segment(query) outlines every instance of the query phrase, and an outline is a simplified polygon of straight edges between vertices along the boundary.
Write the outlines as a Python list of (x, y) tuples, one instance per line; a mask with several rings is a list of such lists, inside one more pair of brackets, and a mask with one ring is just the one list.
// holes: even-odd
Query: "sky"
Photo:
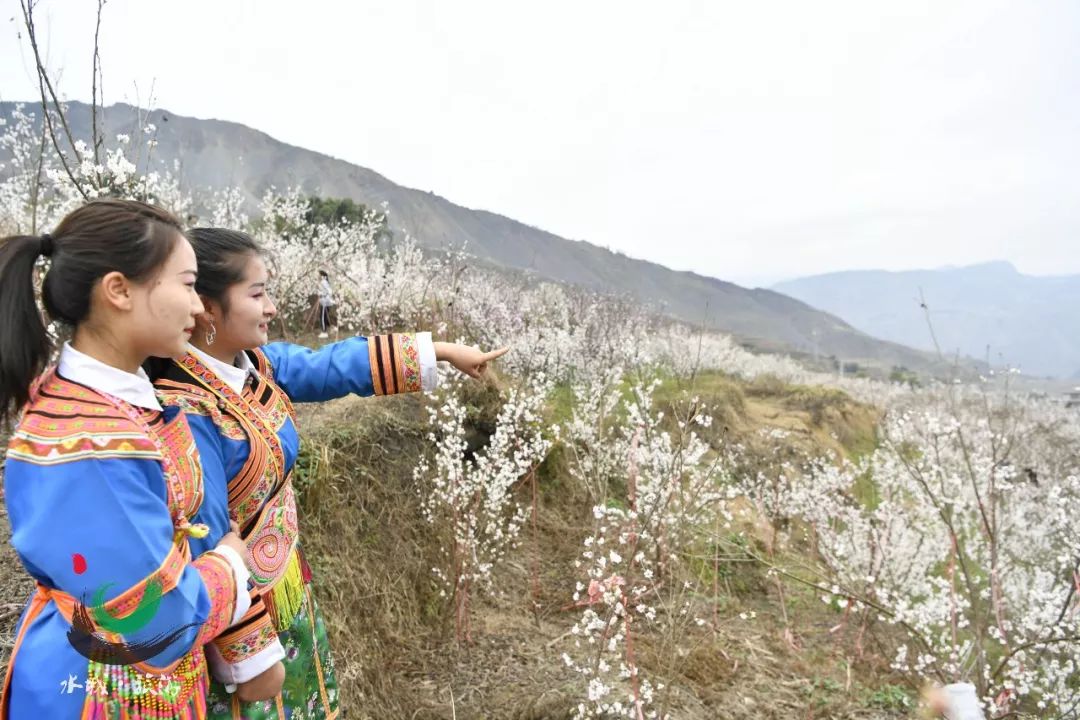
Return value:
[[(1001, 2), (995, 0), (804, 2), (702, 0), (614, 1), (324, 0), (107, 0), (101, 32), (105, 101), (150, 104), (183, 115), (241, 122), (285, 141), (369, 167), (398, 183), (636, 257), (749, 285), (844, 269), (912, 269), (1005, 260), (1034, 275), (1080, 273), (1080, 3), (1064, 0)], [(38, 0), (39, 35), (68, 98), (89, 99), (95, 1)], [(16, 0), (0, 0), (0, 100), (34, 99), (38, 94)]]

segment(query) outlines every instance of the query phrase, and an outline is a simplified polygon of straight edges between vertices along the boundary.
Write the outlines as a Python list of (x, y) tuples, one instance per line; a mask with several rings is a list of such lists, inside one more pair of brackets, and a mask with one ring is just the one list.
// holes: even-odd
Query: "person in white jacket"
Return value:
[(320, 327), (321, 331), (318, 338), (328, 338), (328, 330), (331, 325), (331, 309), (334, 304), (332, 289), (329, 280), (328, 273), (324, 270), (319, 270), (320, 279), (318, 290), (318, 299), (320, 307)]

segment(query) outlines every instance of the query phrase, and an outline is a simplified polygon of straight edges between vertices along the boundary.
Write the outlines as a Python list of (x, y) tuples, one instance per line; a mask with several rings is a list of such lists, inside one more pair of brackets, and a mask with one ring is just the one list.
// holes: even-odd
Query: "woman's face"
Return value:
[(276, 307), (267, 292), (268, 271), (262, 256), (252, 253), (246, 259), (242, 280), (230, 286), (226, 292), (226, 311), (217, 303), (209, 303), (217, 333), (214, 345), (229, 353), (256, 348), (268, 342), (269, 323), (276, 315)]
[(172, 357), (182, 355), (195, 327), (195, 317), (203, 311), (203, 305), (195, 290), (197, 266), (195, 253), (187, 239), (181, 236), (175, 244), (173, 251), (155, 277), (143, 283), (132, 284), (130, 326), (125, 329), (135, 340), (136, 349), (145, 356)]

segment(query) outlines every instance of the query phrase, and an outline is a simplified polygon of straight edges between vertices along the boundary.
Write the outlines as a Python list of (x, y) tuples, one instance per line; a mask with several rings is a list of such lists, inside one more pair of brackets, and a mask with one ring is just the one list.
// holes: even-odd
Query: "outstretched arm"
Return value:
[(437, 383), (436, 361), (444, 360), (471, 377), (480, 377), (487, 369), (488, 363), (506, 352), (506, 348), (487, 353), (462, 345), (432, 341), (429, 332), (411, 334), (402, 333), (352, 338), (329, 344), (317, 350), (282, 342), (268, 344), (259, 350), (268, 366), (259, 369), (272, 373), (273, 379), (295, 402), (315, 402), (337, 398), (351, 393), (364, 396), (435, 390)]

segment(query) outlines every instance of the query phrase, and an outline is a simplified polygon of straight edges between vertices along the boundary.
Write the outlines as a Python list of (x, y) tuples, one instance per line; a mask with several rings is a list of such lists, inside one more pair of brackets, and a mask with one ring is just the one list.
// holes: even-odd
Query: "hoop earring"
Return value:
[(216, 328), (212, 320), (210, 320), (210, 329), (206, 333), (206, 342), (208, 346), (214, 344), (216, 337)]

